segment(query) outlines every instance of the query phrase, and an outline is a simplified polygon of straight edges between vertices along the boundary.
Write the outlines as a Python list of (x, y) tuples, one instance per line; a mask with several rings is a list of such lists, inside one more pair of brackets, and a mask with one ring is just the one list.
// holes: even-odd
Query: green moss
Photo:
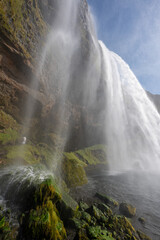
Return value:
[(31, 236), (32, 239), (37, 239), (41, 240), (41, 239), (58, 240), (65, 239), (66, 235), (66, 233), (63, 223), (60, 219), (56, 208), (52, 201), (48, 200), (47, 201), (47, 202), (35, 210), (31, 210), (29, 216), (28, 224), (29, 224), (28, 228), (28, 232), (29, 236)]
[(91, 221), (91, 215), (86, 212), (83, 211), (81, 215), (81, 219), (82, 219), (88, 223), (92, 222)]
[(0, 110), (0, 128), (6, 129), (10, 129), (10, 128), (12, 129), (19, 130), (19, 126), (20, 127), (18, 123), (16, 121), (12, 116), (6, 113), (2, 110)]
[(41, 162), (40, 161), (40, 155), (38, 149), (34, 146), (26, 144), (27, 145), (19, 145), (8, 147), (7, 159), (12, 161), (16, 161), (18, 160), (22, 162), (22, 163), (25, 162), (29, 164), (33, 164)]
[(100, 227), (102, 226), (97, 226), (93, 227), (88, 227), (88, 235), (89, 235), (91, 239), (107, 240), (114, 240), (114, 238), (113, 238), (111, 233), (106, 230), (104, 230)]
[(9, 240), (14, 240), (17, 238), (15, 237), (14, 236), (14, 229), (12, 233), (12, 230), (9, 224), (9, 221), (6, 220), (5, 216), (1, 216), (3, 217), (0, 217), (0, 239)]
[(80, 159), (88, 165), (92, 165), (100, 163), (106, 163), (106, 146), (104, 145), (94, 145), (96, 146), (92, 146), (81, 150), (76, 151), (75, 154), (79, 156)]
[(47, 179), (49, 180), (46, 180), (42, 183), (40, 185), (36, 191), (35, 193), (34, 200), (35, 206), (40, 205), (46, 204), (45, 203), (46, 201), (51, 200), (55, 204), (62, 199), (61, 198), (60, 192), (58, 188), (55, 183), (54, 184), (52, 179)]
[(64, 179), (68, 187), (73, 187), (78, 185), (82, 185), (86, 183), (87, 183), (87, 179), (85, 171), (82, 166), (76, 159), (68, 159), (64, 161), (62, 166), (63, 166)]
[(84, 203), (86, 202), (81, 201), (80, 203), (79, 201), (79, 209), (82, 211), (84, 211), (89, 208), (88, 204)]
[(3, 145), (10, 144), (15, 144), (19, 137), (19, 133), (15, 130), (10, 128), (8, 129), (7, 129), (4, 131), (0, 132), (0, 143), (1, 141)]
[[(139, 238), (134, 228), (130, 222), (126, 217), (113, 214), (110, 208), (104, 204), (96, 204), (91, 206), (84, 211), (80, 211), (80, 216), (73, 219), (72, 219), (76, 228), (82, 228), (84, 229), (84, 236), (92, 240), (93, 239), (103, 239), (101, 240), (110, 239), (115, 239), (119, 240), (124, 239), (129, 240), (136, 239), (138, 240)], [(76, 239), (81, 239), (79, 234), (78, 234)], [(87, 223), (89, 223), (85, 225), (83, 225), (83, 221)], [(77, 223), (77, 227), (76, 226)]]
[(73, 187), (87, 183), (87, 179), (86, 174), (84, 168), (85, 167), (88, 165), (93, 165), (104, 162), (106, 163), (106, 146), (102, 145), (97, 145), (90, 147), (80, 150), (73, 152), (65, 152), (64, 154), (64, 158), (62, 164), (62, 172), (63, 170), (64, 179), (69, 187)]
[(98, 203), (100, 204), (97, 204), (97, 208), (101, 210), (105, 215), (110, 216), (113, 214), (111, 208), (106, 205), (102, 203)]
[(80, 159), (76, 154), (75, 152), (65, 152), (64, 154), (65, 160), (71, 160), (72, 162), (73, 158), (77, 163), (78, 164), (81, 166), (85, 167), (86, 166), (88, 165)]
[(35, 44), (36, 46), (40, 37), (44, 37), (47, 29), (48, 28), (46, 24), (43, 19), (38, 6), (38, 1), (36, 0), (25, 1), (23, 0), (1, 0), (0, 3), (0, 10), (1, 22), (0, 31), (7, 37), (17, 46), (21, 53), (21, 54), (27, 58), (31, 58), (31, 55), (35, 54)]
[(56, 206), (57, 202), (60, 202), (61, 198), (61, 196), (59, 192), (57, 187), (54, 182), (53, 179), (47, 179), (39, 185), (36, 190), (33, 197), (33, 202), (32, 207), (34, 208), (30, 210), (29, 214), (26, 215), (23, 219), (22, 223), (22, 227), (24, 231), (30, 239), (37, 239), (41, 240), (45, 239), (54, 240), (62, 240), (66, 238), (66, 233), (62, 220), (61, 220)]
[(27, 144), (23, 145), (22, 144), (20, 145), (8, 146), (6, 149), (7, 152), (6, 157), (8, 160), (13, 161), (19, 160), (23, 163), (32, 164), (42, 163), (49, 167), (51, 167), (53, 159), (54, 154), (50, 148), (46, 145), (42, 144), (36, 145)]
[(96, 207), (97, 206), (92, 205), (88, 210), (87, 208), (87, 211), (90, 215), (95, 217), (98, 221), (101, 221), (101, 219), (104, 215), (101, 210)]
[(107, 225), (106, 225), (109, 230), (109, 231), (113, 232), (114, 236), (120, 236), (122, 238), (126, 236), (127, 236), (127, 239), (132, 239), (133, 236), (136, 236), (136, 232), (134, 228), (131, 224), (129, 220), (125, 217), (124, 216), (120, 216), (112, 215), (114, 216), (110, 216)]

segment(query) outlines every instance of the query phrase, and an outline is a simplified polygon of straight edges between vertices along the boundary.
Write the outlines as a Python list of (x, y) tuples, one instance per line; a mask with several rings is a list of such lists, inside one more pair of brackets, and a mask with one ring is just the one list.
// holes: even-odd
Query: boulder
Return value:
[(135, 216), (136, 212), (136, 208), (130, 204), (126, 203), (121, 203), (119, 207), (120, 212), (125, 216), (131, 218)]
[(140, 218), (139, 216), (138, 221), (143, 224), (146, 222), (145, 218), (141, 217)]
[(98, 193), (97, 192), (95, 196), (105, 203), (106, 204), (116, 207), (119, 205), (117, 201), (116, 201), (110, 197), (109, 196)]
[(141, 240), (150, 240), (152, 239), (140, 230), (137, 230), (138, 236), (139, 236)]

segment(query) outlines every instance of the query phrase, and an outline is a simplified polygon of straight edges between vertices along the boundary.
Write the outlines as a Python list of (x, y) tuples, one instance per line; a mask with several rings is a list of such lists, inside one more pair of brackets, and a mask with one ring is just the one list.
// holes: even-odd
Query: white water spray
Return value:
[(99, 43), (102, 51), (103, 64), (102, 69), (103, 78), (106, 82), (106, 94), (107, 98), (106, 111), (106, 134), (108, 150), (108, 158), (111, 171), (112, 170), (127, 170), (136, 168), (150, 170), (156, 170), (160, 169), (160, 116), (152, 102), (148, 98), (146, 93), (127, 64), (116, 54), (108, 50), (102, 42)]

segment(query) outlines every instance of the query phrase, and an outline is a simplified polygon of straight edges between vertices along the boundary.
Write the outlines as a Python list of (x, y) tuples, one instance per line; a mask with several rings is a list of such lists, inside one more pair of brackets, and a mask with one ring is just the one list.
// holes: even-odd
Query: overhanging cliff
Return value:
[[(26, 114), (26, 105), (29, 98), (30, 104), (35, 106), (35, 110), (32, 114), (31, 123), (31, 139), (37, 142), (45, 140), (48, 143), (59, 144), (62, 140), (68, 128), (72, 129), (68, 137), (67, 148), (71, 149), (94, 144), (99, 143), (103, 141), (102, 133), (103, 131), (101, 126), (102, 120), (98, 117), (99, 106), (97, 103), (90, 108), (86, 107), (82, 101), (83, 89), (85, 81), (85, 73), (89, 59), (93, 62), (95, 61), (96, 52), (90, 31), (89, 21), (88, 6), (86, 0), (80, 1), (80, 6), (78, 10), (78, 30), (80, 34), (81, 40), (78, 59), (72, 82), (69, 99), (65, 103), (64, 108), (68, 110), (65, 119), (61, 119), (57, 111), (59, 104), (61, 94), (57, 89), (56, 85), (49, 87), (49, 91), (43, 83), (44, 78), (49, 82), (49, 74), (46, 62), (46, 69), (39, 80), (38, 89), (34, 89), (33, 81), (37, 78), (37, 67), (41, 57), (42, 50), (45, 46), (46, 38), (51, 28), (54, 24), (54, 20), (57, 14), (58, 0), (50, 0), (46, 1), (38, 0), (25, 0), (15, 1), (11, 0), (7, 1), (3, 0), (0, 3), (0, 67), (0, 110), (12, 116), (21, 126), (25, 122)], [(56, 132), (56, 127), (60, 120), (62, 124), (61, 134)], [(61, 4), (66, 5), (65, 1), (61, 0)], [(76, 98), (73, 92), (77, 91)], [(57, 67), (53, 65), (53, 69)], [(81, 72), (81, 78), (79, 75)], [(45, 127), (47, 124), (47, 130)]]

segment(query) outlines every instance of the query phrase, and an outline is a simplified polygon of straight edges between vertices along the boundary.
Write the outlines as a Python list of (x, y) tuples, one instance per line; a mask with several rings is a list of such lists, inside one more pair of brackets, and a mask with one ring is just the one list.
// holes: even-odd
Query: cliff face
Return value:
[[(10, 115), (22, 126), (25, 121), (26, 115), (26, 111), (25, 107), (29, 98), (30, 104), (35, 106), (35, 110), (31, 118), (31, 139), (35, 141), (45, 141), (56, 144), (61, 142), (68, 128), (72, 128), (67, 145), (68, 149), (89, 145), (100, 142), (102, 132), (100, 119), (98, 117), (98, 111), (96, 107), (92, 110), (85, 107), (81, 100), (81, 94), (85, 81), (82, 83), (82, 78), (77, 77), (72, 81), (71, 92), (77, 91), (77, 99), (70, 97), (63, 108), (68, 109), (66, 113), (65, 119), (61, 119), (57, 110), (59, 105), (60, 93), (55, 86), (49, 92), (42, 83), (44, 79), (49, 82), (49, 73), (46, 65), (46, 70), (43, 74), (42, 79), (38, 79), (39, 83), (39, 87), (34, 89), (33, 79), (37, 78), (37, 70), (38, 63), (41, 57), (41, 51), (44, 47), (46, 37), (50, 30), (57, 13), (58, 0), (10, 0), (1, 0), (0, 5), (0, 90), (0, 110)], [(78, 12), (78, 26), (81, 37), (80, 52), (78, 66), (78, 70), (75, 70), (75, 76), (78, 76), (77, 71), (84, 72), (90, 58), (94, 61), (95, 48), (90, 33), (88, 23), (88, 8), (86, 0), (81, 0)], [(61, 120), (61, 136), (57, 135), (56, 127)], [(65, 0), (61, 0), (61, 4), (65, 4)], [(3, 125), (0, 129), (4, 129)], [(45, 127), (47, 124), (47, 130)]]
[(156, 94), (153, 94), (149, 92), (147, 92), (147, 94), (156, 107), (159, 113), (160, 113), (160, 95)]

